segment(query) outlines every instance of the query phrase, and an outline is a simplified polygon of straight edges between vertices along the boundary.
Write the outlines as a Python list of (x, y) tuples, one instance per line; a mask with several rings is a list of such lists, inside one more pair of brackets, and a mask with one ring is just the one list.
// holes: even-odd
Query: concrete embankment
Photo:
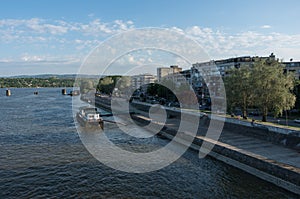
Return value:
[[(208, 155), (260, 178), (292, 192), (300, 195), (300, 171), (299, 167), (300, 163), (300, 155), (297, 146), (299, 144), (299, 140), (290, 138), (293, 136), (297, 137), (297, 135), (291, 135), (277, 132), (273, 132), (266, 128), (256, 126), (256, 127), (239, 124), (226, 121), (220, 139), (217, 141), (205, 137), (208, 126), (210, 122), (210, 118), (204, 115), (200, 120), (200, 126), (196, 136), (190, 147), (193, 149), (198, 151), (203, 142), (209, 142), (215, 144), (213, 149), (208, 154)], [(182, 144), (190, 144), (185, 141), (189, 135), (188, 132), (177, 132), (176, 124), (180, 123), (179, 119), (181, 114), (190, 114), (181, 112), (176, 109), (168, 108), (166, 109), (168, 117), (167, 123), (173, 124), (169, 126), (165, 125), (159, 134), (169, 139), (173, 139), (175, 135), (180, 135), (180, 140), (178, 141)], [(136, 113), (133, 117), (136, 121), (143, 123), (149, 122), (148, 113), (150, 106), (144, 103), (132, 103), (130, 109)], [(96, 105), (109, 111), (110, 107), (109, 99), (102, 99), (97, 101)], [(286, 139), (285, 143), (281, 142)]]
[[(298, 167), (283, 163), (256, 153), (254, 153), (249, 150), (245, 150), (240, 147), (238, 147), (219, 141), (217, 142), (204, 136), (196, 136), (193, 142), (190, 147), (198, 152), (204, 140), (205, 141), (216, 145), (214, 147), (208, 154), (210, 156), (225, 163), (233, 166), (267, 181), (294, 193), (300, 194), (300, 170)], [(181, 138), (179, 143), (184, 144), (190, 144), (184, 140), (190, 135), (184, 132), (178, 132), (171, 128), (163, 127), (161, 132), (158, 134), (171, 140), (179, 133)], [(137, 121), (143, 123), (148, 122), (151, 120), (143, 116), (136, 115), (132, 117)], [(267, 150), (272, 150), (274, 147), (274, 153), (281, 151), (279, 146), (273, 146), (271, 143), (272, 147)], [(264, 144), (258, 143), (262, 146)], [(295, 155), (299, 157), (297, 153)]]
[(95, 106), (96, 106), (106, 111), (111, 111), (111, 103), (110, 99), (111, 101), (110, 97), (95, 97)]

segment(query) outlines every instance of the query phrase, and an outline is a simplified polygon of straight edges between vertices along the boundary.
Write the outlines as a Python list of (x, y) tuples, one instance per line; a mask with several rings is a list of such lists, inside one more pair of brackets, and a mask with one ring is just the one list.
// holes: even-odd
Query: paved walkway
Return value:
[(281, 163), (292, 166), (298, 168), (299, 168), (298, 172), (300, 172), (300, 157), (300, 153), (295, 150), (279, 145), (274, 144), (270, 142), (247, 136), (229, 132), (227, 131), (223, 131), (221, 137), (219, 141), (235, 147), (258, 155), (266, 158), (267, 159), (276, 161), (277, 163)]
[[(263, 159), (267, 159), (271, 162), (275, 162), (281, 164), (285, 164), (282, 166), (287, 167), (289, 166), (296, 167), (292, 169), (300, 173), (300, 153), (295, 150), (263, 140), (256, 138), (243, 135), (236, 133), (231, 132), (223, 129), (222, 133), (220, 137), (219, 142), (224, 143), (233, 147), (253, 154), (253, 156), (258, 156)], [(177, 128), (179, 123), (177, 119), (168, 119), (167, 126), (170, 128)], [(207, 128), (199, 126), (199, 130), (205, 132)], [(147, 115), (145, 112), (138, 110), (139, 114), (146, 116)], [(243, 130), (241, 127), (241, 131)]]

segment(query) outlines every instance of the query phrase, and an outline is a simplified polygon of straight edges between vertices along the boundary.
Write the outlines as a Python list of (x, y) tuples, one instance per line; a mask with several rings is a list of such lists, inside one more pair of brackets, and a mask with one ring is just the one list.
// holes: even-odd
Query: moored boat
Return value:
[(89, 128), (96, 127), (100, 127), (102, 130), (103, 128), (103, 120), (100, 116), (99, 111), (98, 113), (97, 108), (87, 107), (81, 107), (76, 115), (77, 120), (81, 126)]
[(78, 90), (75, 90), (71, 91), (68, 95), (72, 96), (76, 96), (80, 95), (80, 91)]

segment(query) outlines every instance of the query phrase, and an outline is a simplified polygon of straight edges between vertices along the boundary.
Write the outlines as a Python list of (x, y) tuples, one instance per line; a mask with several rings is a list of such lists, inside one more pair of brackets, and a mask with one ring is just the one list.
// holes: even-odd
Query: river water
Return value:
[[(62, 96), (60, 88), (45, 88), (33, 89), (26, 88), (22, 89), (11, 89), (12, 94), (9, 98), (5, 96), (5, 89), (0, 89), (0, 198), (71, 198), (78, 197), (88, 198), (92, 197), (97, 198), (296, 198), (296, 196), (286, 191), (246, 173), (209, 157), (200, 160), (196, 151), (189, 150), (179, 159), (172, 164), (160, 170), (142, 174), (128, 173), (112, 169), (99, 162), (86, 150), (79, 137), (75, 126), (72, 114), (72, 100), (70, 96)], [(151, 141), (140, 143), (144, 145), (164, 146), (168, 141), (154, 136)], [(116, 142), (124, 143), (125, 137), (120, 136), (120, 130), (116, 128), (110, 136)], [(38, 91), (39, 95), (33, 95), (33, 91)]]

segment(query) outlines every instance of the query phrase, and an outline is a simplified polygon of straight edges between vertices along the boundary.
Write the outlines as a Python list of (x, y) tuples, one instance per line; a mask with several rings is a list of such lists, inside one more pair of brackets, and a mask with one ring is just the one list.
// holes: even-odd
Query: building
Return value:
[[(254, 58), (249, 56), (240, 57), (218, 60), (212, 60), (207, 62), (201, 63), (196, 63), (192, 65), (190, 79), (191, 84), (197, 96), (200, 100), (200, 104), (206, 105), (210, 105), (210, 96), (218, 96), (222, 92), (218, 89), (221, 87), (217, 85), (221, 83), (221, 77), (228, 75), (228, 70), (235, 68), (245, 67), (249, 67), (254, 63)], [(210, 89), (214, 87), (216, 89)]]
[(175, 73), (170, 74), (163, 77), (163, 79), (172, 81), (175, 85), (177, 87), (181, 86), (179, 85), (187, 84), (191, 84), (190, 80), (191, 76), (191, 70), (189, 69), (187, 70), (186, 70)]
[(190, 81), (193, 88), (195, 92), (198, 97), (201, 104), (210, 104), (210, 97), (213, 96), (215, 97), (219, 95), (221, 91), (219, 85), (222, 81), (222, 77), (229, 75), (228, 70), (236, 68), (245, 67), (249, 67), (253, 66), (255, 59), (265, 59), (271, 61), (276, 60), (275, 56), (273, 53), (269, 56), (265, 57), (255, 57), (245, 56), (226, 59), (218, 60), (212, 60), (207, 62), (201, 63), (196, 63), (192, 65)]
[[(283, 62), (284, 68), (285, 66), (284, 72), (293, 72), (294, 74), (294, 76), (296, 80), (300, 80), (300, 64), (299, 60), (298, 62), (293, 62), (291, 58), (290, 62)], [(300, 85), (296, 85), (294, 89), (294, 93), (295, 93), (297, 98), (296, 99), (295, 108), (299, 110), (300, 108), (300, 97), (299, 99), (300, 93)]]
[(157, 76), (158, 82), (161, 82), (163, 78), (169, 75), (174, 75), (172, 74), (178, 73), (182, 71), (182, 68), (178, 67), (177, 65), (172, 65), (174, 66), (167, 67), (163, 67), (157, 68)]
[(144, 73), (146, 74), (143, 74), (131, 76), (131, 86), (134, 90), (142, 88), (140, 89), (146, 89), (147, 85), (151, 83), (154, 83), (156, 80), (156, 76), (153, 75), (148, 73)]
[(294, 72), (295, 78), (295, 79), (300, 80), (300, 62), (293, 62), (291, 59), (290, 62), (283, 62), (283, 64), (285, 68), (285, 72)]
[[(226, 59), (220, 60), (212, 60), (208, 62), (201, 63), (197, 63), (193, 64), (192, 68), (193, 74), (198, 73), (199, 76), (212, 75), (218, 75), (225, 76), (227, 75), (226, 71), (229, 71), (227, 70), (235, 68), (239, 68), (242, 66), (250, 67), (253, 63), (254, 61), (254, 57), (246, 56), (242, 56), (244, 57), (239, 57)], [(203, 74), (200, 73), (202, 72)]]

